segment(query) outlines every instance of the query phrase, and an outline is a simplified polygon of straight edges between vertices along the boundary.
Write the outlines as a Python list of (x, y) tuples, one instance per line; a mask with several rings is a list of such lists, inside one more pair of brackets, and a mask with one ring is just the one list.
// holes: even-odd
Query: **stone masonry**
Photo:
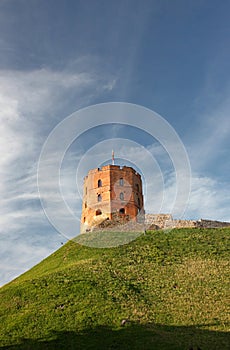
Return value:
[(211, 228), (230, 227), (230, 222), (224, 222), (209, 220), (203, 220), (205, 219), (197, 220), (193, 220), (173, 219), (171, 214), (145, 214), (145, 219), (141, 222), (130, 221), (123, 219), (119, 217), (115, 218), (115, 217), (111, 220), (106, 220), (102, 222), (98, 225), (93, 228), (92, 231), (108, 231), (131, 232), (143, 232), (146, 230), (153, 230), (179, 228)]

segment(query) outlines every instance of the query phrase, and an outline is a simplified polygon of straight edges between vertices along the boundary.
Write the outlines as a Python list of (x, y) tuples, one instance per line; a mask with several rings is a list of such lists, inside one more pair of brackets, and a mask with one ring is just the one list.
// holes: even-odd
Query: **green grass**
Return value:
[[(128, 244), (112, 248), (90, 248), (71, 241), (32, 269), (0, 289), (0, 349), (148, 349), (165, 350), (171, 349), (180, 350), (199, 345), (202, 350), (229, 349), (229, 314), (228, 293), (229, 254), (228, 249), (230, 229), (183, 229), (166, 232), (161, 231), (149, 232)], [(130, 319), (126, 326), (121, 326), (121, 319)], [(89, 239), (95, 243), (95, 234)], [(107, 238), (102, 237), (103, 245)]]

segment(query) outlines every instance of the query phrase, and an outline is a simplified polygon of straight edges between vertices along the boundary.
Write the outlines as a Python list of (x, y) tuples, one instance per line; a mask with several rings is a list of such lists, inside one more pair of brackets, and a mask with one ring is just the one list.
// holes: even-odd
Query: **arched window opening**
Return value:
[(123, 186), (124, 184), (124, 179), (122, 178), (120, 178), (119, 182), (120, 186)]
[(139, 193), (139, 186), (140, 185), (136, 184), (136, 189)]
[(83, 221), (85, 224), (86, 219), (84, 216)]
[(138, 198), (138, 205), (140, 208), (140, 198)]
[(99, 209), (97, 209), (96, 212), (96, 216), (103, 214), (101, 213), (103, 212)]
[(87, 208), (87, 202), (85, 202), (85, 208)]
[(102, 197), (101, 194), (98, 194), (98, 202), (101, 202), (102, 201)]
[(98, 181), (98, 187), (102, 187), (102, 180), (100, 178)]
[(120, 208), (119, 210), (119, 214), (125, 214), (125, 208)]
[(122, 191), (120, 194), (120, 200), (124, 200), (124, 193)]

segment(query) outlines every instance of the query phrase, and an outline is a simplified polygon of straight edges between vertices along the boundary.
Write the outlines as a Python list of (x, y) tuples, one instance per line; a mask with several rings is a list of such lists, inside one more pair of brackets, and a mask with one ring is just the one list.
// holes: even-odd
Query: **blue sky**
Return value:
[[(160, 114), (177, 132), (187, 151), (191, 165), (191, 195), (185, 214), (187, 218), (207, 218), (230, 221), (229, 151), (230, 147), (230, 42), (229, 1), (205, 0), (112, 1), (44, 0), (1, 0), (0, 7), (0, 189), (1, 200), (0, 231), (1, 238), (0, 283), (4, 284), (28, 269), (55, 250), (66, 240), (50, 223), (42, 210), (37, 189), (37, 168), (40, 152), (46, 139), (55, 126), (69, 115), (82, 108), (95, 104), (109, 102), (127, 102), (143, 106)], [(68, 150), (63, 166), (64, 170), (62, 187), (66, 200), (74, 213), (79, 216), (81, 208), (81, 190), (76, 189), (76, 169), (79, 168), (77, 183), (79, 189), (83, 177), (91, 165), (96, 166), (96, 159), (100, 159), (100, 164), (109, 159), (112, 147), (116, 148), (116, 156), (120, 159), (119, 164), (128, 160), (142, 172), (142, 164), (138, 161), (142, 156), (138, 144), (154, 156), (165, 182), (165, 204), (162, 209), (165, 213), (170, 210), (170, 202), (175, 191), (175, 178), (169, 157), (163, 153), (161, 146), (149, 134), (131, 127), (114, 124), (92, 128), (78, 138)], [(146, 211), (155, 210), (154, 204), (146, 203)], [(156, 187), (152, 180), (153, 197), (158, 195)], [(125, 139), (123, 143), (116, 144), (116, 138)], [(146, 169), (146, 178), (150, 175), (151, 169)]]

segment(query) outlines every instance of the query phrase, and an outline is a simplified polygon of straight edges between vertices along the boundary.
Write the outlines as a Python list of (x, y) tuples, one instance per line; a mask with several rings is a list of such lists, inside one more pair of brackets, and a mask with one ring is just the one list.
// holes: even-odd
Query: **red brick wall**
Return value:
[[(81, 231), (83, 232), (91, 227), (107, 218), (111, 219), (113, 214), (119, 212), (122, 207), (124, 210), (124, 215), (128, 215), (130, 219), (134, 219), (135, 221), (137, 215), (140, 210), (144, 210), (143, 205), (142, 183), (140, 175), (131, 167), (122, 167), (114, 165), (108, 165), (98, 169), (92, 169), (84, 179), (83, 198), (82, 208)], [(100, 215), (96, 215), (97, 210), (99, 210), (103, 213)], [(101, 201), (98, 201), (98, 195), (101, 195)], [(98, 187), (98, 181), (101, 181), (100, 187)]]

